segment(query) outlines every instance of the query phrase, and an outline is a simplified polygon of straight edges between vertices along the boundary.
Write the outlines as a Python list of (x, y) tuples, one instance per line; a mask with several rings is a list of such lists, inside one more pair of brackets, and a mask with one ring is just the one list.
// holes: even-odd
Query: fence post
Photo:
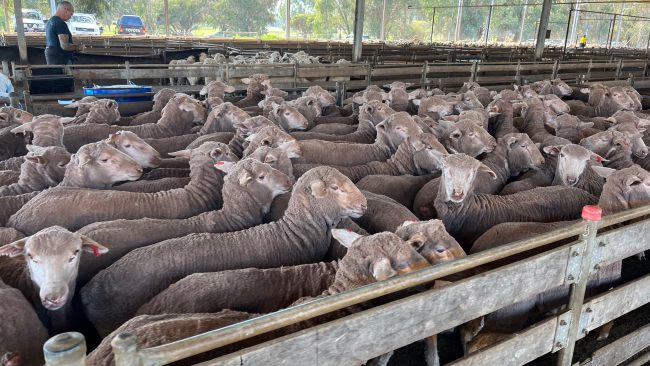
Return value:
[(346, 91), (346, 87), (345, 82), (341, 81), (337, 81), (336, 84), (336, 102), (338, 107), (342, 107), (343, 106), (343, 102), (345, 99)]
[(559, 60), (556, 59), (554, 62), (552, 72), (552, 79), (556, 79), (558, 77), (559, 69)]
[(44, 358), (47, 366), (85, 366), (86, 348), (85, 338), (82, 333), (74, 332), (69, 332), (56, 335), (48, 340), (43, 347)]
[(426, 77), (428, 70), (428, 62), (426, 59), (425, 61), (422, 68), (422, 72), (421, 87), (424, 88), (427, 83), (427, 77)]
[(591, 77), (591, 72), (593, 65), (593, 59), (590, 59), (589, 61), (588, 68), (586, 76), (586, 82), (590, 82), (589, 81)]
[(138, 353), (138, 347), (137, 336), (128, 332), (124, 332), (117, 335), (111, 342), (112, 349), (114, 357), (115, 366), (142, 366), (143, 364), (141, 357)]
[(475, 82), (476, 80), (477, 73), (478, 63), (477, 61), (472, 61), (471, 71), (470, 82)]
[(621, 71), (622, 73), (623, 63), (623, 58), (619, 59), (616, 71), (616, 75), (615, 78), (616, 80), (620, 79)]
[(586, 231), (582, 234), (583, 250), (583, 254), (581, 261), (579, 276), (574, 283), (570, 285), (570, 293), (568, 309), (571, 313), (571, 318), (567, 345), (559, 351), (557, 366), (571, 366), (576, 341), (578, 337), (578, 332), (586, 333), (587, 329), (580, 329), (580, 318), (582, 311), (583, 303), (590, 271), (593, 251), (596, 245), (596, 236), (599, 222), (602, 217), (602, 210), (597, 206), (584, 206), (582, 213), (582, 217), (587, 223)]
[(129, 61), (125, 61), (125, 68), (126, 78), (127, 84), (130, 84), (131, 80), (130, 69), (130, 63)]

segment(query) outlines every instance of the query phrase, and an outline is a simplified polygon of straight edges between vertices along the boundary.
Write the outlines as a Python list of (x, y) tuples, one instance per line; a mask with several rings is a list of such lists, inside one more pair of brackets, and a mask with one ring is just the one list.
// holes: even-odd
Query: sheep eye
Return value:
[(125, 148), (129, 148), (132, 146), (129, 144), (124, 145)]
[(264, 177), (266, 176), (262, 175), (258, 177), (259, 180), (263, 180), (266, 178)]
[(108, 162), (108, 159), (100, 159), (100, 162), (104, 163)]
[(559, 156), (562, 158), (566, 157), (565, 156), (565, 154), (561, 153)]
[(335, 185), (333, 185), (332, 184), (331, 189), (337, 191), (335, 190), (339, 190), (339, 187)]
[(418, 251), (418, 252), (422, 250), (424, 246), (424, 243), (420, 241), (415, 241), (411, 242), (411, 245), (414, 250)]

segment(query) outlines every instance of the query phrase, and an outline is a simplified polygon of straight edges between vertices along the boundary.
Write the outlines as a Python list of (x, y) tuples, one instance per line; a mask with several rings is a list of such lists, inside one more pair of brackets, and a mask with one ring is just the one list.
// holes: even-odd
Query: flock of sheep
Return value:
[[(381, 88), (373, 85), (349, 97), (340, 108), (331, 93), (315, 85), (298, 97), (273, 87), (267, 75), (255, 74), (243, 80), (248, 86), (246, 97), (234, 103), (223, 101), (235, 88), (212, 80), (201, 90), (202, 101), (167, 88), (155, 94), (153, 110), (131, 117), (122, 117), (114, 101), (87, 97), (69, 106), (77, 109), (76, 117), (36, 116), (7, 106), (0, 110), (0, 328), (0, 356), (8, 364), (42, 365), (41, 347), (49, 335), (82, 328), (92, 346), (87, 365), (112, 364), (111, 339), (126, 330), (138, 336), (141, 347), (150, 347), (235, 323), (319, 297), (330, 295), (504, 244), (579, 220), (582, 206), (598, 204), (606, 215), (650, 203), (650, 159), (646, 144), (650, 119), (641, 112), (641, 96), (631, 87), (590, 86), (588, 101), (568, 100), (574, 90), (557, 78), (497, 92), (467, 82), (457, 93), (419, 89), (407, 91), (409, 85), (398, 81)], [(525, 327), (554, 309), (568, 289), (560, 288), (459, 327), (466, 352), (473, 352)], [(620, 278), (621, 262), (604, 267), (590, 283), (590, 292), (608, 288)], [(355, 307), (269, 334), (274, 337), (359, 310)], [(435, 335), (426, 341), (426, 364), (439, 365)], [(192, 360), (207, 359), (233, 350), (227, 347)], [(386, 365), (391, 355), (386, 354), (373, 362)], [(102, 342), (93, 349), (98, 334)]]

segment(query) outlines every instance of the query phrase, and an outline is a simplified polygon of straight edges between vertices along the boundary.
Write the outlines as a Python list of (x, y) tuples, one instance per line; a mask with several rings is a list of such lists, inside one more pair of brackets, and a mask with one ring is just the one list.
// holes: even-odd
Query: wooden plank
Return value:
[(510, 81), (511, 82), (516, 80), (516, 76), (514, 75), (510, 75), (512, 76), (477, 76), (476, 80), (479, 84), (482, 82), (506, 82)]
[(580, 365), (582, 366), (610, 366), (617, 365), (627, 360), (644, 349), (650, 346), (650, 324), (645, 326), (597, 350), (593, 353), (590, 359)]
[(421, 65), (417, 67), (412, 67), (390, 68), (374, 68), (371, 75), (374, 77), (379, 76), (390, 76), (413, 75), (421, 75), (423, 70)]
[(477, 71), (480, 72), (503, 72), (501, 73), (510, 72), (516, 72), (517, 66), (516, 64), (499, 64), (495, 65), (485, 64), (480, 64), (480, 62), (477, 66)]
[(502, 341), (486, 349), (470, 355), (449, 364), (449, 366), (484, 366), (488, 365), (511, 366), (516, 366), (523, 365), (543, 355), (552, 351), (554, 338), (558, 320), (558, 317), (553, 317), (542, 322), (522, 332), (513, 334), (511, 338)]
[(552, 73), (553, 66), (552, 62), (551, 64), (521, 64), (520, 69), (522, 71), (545, 71), (549, 73), (549, 74)]
[(650, 249), (650, 220), (646, 220), (600, 234), (597, 238), (600, 244), (597, 249), (596, 255), (597, 261), (601, 266), (618, 261), (644, 251)]
[[(601, 295), (584, 304), (582, 317), (589, 317), (584, 327), (589, 331), (593, 330), (617, 318), (650, 302), (650, 274), (639, 279)], [(585, 309), (591, 309), (590, 313)]]
[(77, 69), (72, 71), (73, 74), (76, 79), (89, 79), (93, 80), (104, 79), (123, 79), (122, 74), (122, 70), (116, 69), (104, 69), (96, 70), (98, 69), (86, 70), (81, 70)]
[(470, 73), (471, 71), (472, 65), (470, 64), (465, 65), (451, 66), (439, 64), (430, 64), (429, 66), (428, 73), (448, 73), (459, 72)]
[(240, 359), (243, 366), (268, 365), (269, 360), (286, 365), (317, 365), (321, 366), (358, 364), (362, 362), (458, 325), (563, 284), (570, 247), (565, 246), (528, 259), (436, 289), (431, 290), (290, 335), (213, 360), (205, 365), (222, 365), (234, 358)]
[(367, 75), (368, 71), (368, 67), (361, 67), (358, 66), (354, 67), (302, 67), (298, 68), (298, 77), (321, 77), (334, 76)]

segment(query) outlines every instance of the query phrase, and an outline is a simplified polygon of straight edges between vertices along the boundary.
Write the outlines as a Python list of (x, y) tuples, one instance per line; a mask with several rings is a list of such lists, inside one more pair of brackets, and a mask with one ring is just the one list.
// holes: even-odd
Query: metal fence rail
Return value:
[[(650, 215), (650, 206), (608, 216), (601, 220), (592, 218), (540, 236), (516, 242), (453, 261), (255, 318), (248, 321), (156, 347), (139, 349), (135, 337), (122, 333), (113, 342), (117, 365), (163, 365), (246, 339), (339, 309), (409, 288), (537, 248), (581, 235), (582, 239), (505, 266), (438, 288), (426, 291), (218, 358), (201, 365), (268, 365), (274, 362), (295, 365), (343, 365), (359, 363), (526, 299), (542, 292), (563, 286), (570, 286), (571, 292), (568, 310), (545, 320), (491, 347), (457, 361), (453, 365), (521, 365), (547, 353), (560, 351), (559, 364), (570, 366), (574, 343), (588, 332), (624, 314), (650, 302), (650, 274), (584, 302), (584, 294), (588, 275), (599, 268), (650, 248), (650, 218), (611, 230), (613, 226)], [(588, 365), (598, 365), (610, 359), (623, 360), (650, 345), (647, 327), (634, 333), (645, 336), (633, 344), (628, 352), (622, 352), (610, 345), (596, 353)], [(606, 229), (605, 233), (597, 235), (596, 229)]]

